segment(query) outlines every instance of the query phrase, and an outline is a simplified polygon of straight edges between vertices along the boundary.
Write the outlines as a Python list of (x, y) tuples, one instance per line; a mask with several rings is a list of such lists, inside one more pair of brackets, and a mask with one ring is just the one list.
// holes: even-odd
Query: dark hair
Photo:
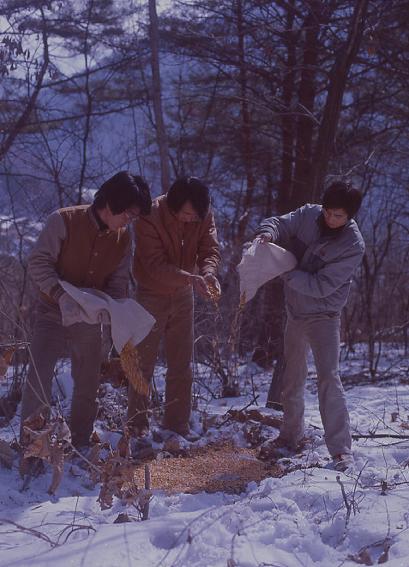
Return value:
[(325, 209), (331, 209), (342, 208), (347, 212), (349, 220), (350, 219), (355, 216), (359, 210), (362, 202), (362, 194), (348, 183), (340, 182), (333, 182), (325, 191), (323, 197), (322, 204)]
[(188, 200), (202, 221), (205, 217), (208, 211), (210, 203), (209, 191), (208, 187), (201, 182), (197, 177), (183, 177), (175, 180), (168, 192), (166, 197), (169, 208), (176, 213), (179, 211)]
[(127, 171), (121, 171), (103, 183), (99, 190), (96, 193), (94, 197), (94, 204), (97, 209), (103, 209), (107, 204), (114, 215), (119, 214), (132, 207), (139, 207), (142, 215), (150, 214), (152, 202), (148, 184), (139, 176), (133, 175)]

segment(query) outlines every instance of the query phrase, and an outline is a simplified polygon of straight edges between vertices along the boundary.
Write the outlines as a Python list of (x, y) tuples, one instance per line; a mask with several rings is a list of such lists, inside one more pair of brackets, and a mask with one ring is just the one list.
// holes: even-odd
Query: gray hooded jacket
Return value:
[(365, 248), (363, 238), (355, 221), (350, 219), (344, 227), (331, 231), (322, 231), (322, 206), (308, 204), (286, 215), (264, 219), (256, 234), (269, 233), (272, 237), (272, 241), (289, 250), (296, 256), (298, 263), (297, 267), (281, 276), (284, 281), (287, 308), (292, 318), (307, 318), (319, 315), (339, 315), (348, 298), (352, 277), (356, 269), (361, 262)]

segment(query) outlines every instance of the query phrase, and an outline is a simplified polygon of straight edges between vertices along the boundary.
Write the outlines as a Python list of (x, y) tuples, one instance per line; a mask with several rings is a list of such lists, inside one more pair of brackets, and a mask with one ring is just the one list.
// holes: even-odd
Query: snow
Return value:
[[(102, 511), (97, 501), (99, 488), (91, 486), (82, 470), (75, 477), (67, 471), (55, 498), (47, 494), (52, 471), (33, 480), (26, 491), (20, 492), (21, 485), (16, 462), (12, 471), (0, 467), (0, 566), (68, 566), (191, 567), (253, 567), (260, 566), (289, 567), (351, 567), (357, 565), (358, 553), (366, 547), (372, 563), (376, 564), (386, 548), (388, 567), (409, 567), (409, 561), (409, 453), (409, 439), (391, 437), (361, 438), (354, 440), (353, 449), (356, 468), (344, 474), (334, 471), (324, 442), (316, 395), (314, 369), (311, 365), (306, 392), (306, 425), (312, 444), (308, 451), (282, 463), (285, 474), (280, 478), (267, 478), (259, 484), (251, 482), (242, 494), (207, 493), (189, 494), (166, 494), (162, 491), (154, 491), (148, 520), (125, 523), (113, 523), (121, 512), (133, 513), (117, 500), (111, 509)], [(400, 352), (389, 348), (379, 362), (379, 372), (385, 372), (385, 379), (379, 384), (348, 387), (347, 396), (353, 434), (402, 436), (409, 433), (409, 391), (407, 377), (407, 363)], [(206, 399), (200, 385), (195, 388), (200, 410), (210, 415), (224, 415), (230, 407), (243, 408), (252, 399), (253, 387), (259, 396), (257, 409), (273, 416), (280, 413), (264, 408), (270, 376), (249, 365), (240, 369), (243, 397), (227, 399)], [(217, 430), (209, 430), (207, 437), (230, 436), (243, 446), (246, 442), (237, 424), (229, 423)], [(344, 374), (359, 373), (364, 366), (362, 349), (343, 361)], [(61, 388), (70, 398), (69, 369), (63, 364), (59, 370)], [(19, 427), (17, 415), (10, 425), (0, 430), (0, 438), (10, 441)], [(160, 390), (163, 386), (163, 369), (158, 369), (155, 379)], [(195, 411), (194, 428), (199, 431), (199, 412)], [(200, 380), (204, 371), (200, 366), (195, 375)], [(271, 427), (271, 436), (279, 433)], [(206, 386), (213, 382), (210, 376)]]

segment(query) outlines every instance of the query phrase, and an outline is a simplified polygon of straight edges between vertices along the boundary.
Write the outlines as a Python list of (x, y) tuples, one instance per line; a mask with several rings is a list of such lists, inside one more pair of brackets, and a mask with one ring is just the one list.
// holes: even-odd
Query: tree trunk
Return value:
[[(267, 320), (258, 338), (258, 343), (253, 355), (252, 360), (262, 367), (268, 368), (275, 360), (272, 379), (267, 398), (267, 407), (277, 408), (281, 402), (282, 380), (282, 375), (284, 367), (283, 338), (286, 319), (282, 281), (278, 279), (267, 284), (264, 299), (264, 313)], [(294, 145), (295, 137), (294, 118), (291, 112), (293, 104), (295, 89), (296, 41), (293, 30), (295, 17), (293, 0), (287, 5), (286, 32), (284, 39), (287, 54), (283, 80), (283, 92), (282, 99), (284, 110), (281, 123), (282, 148), (281, 167), (281, 177), (277, 202), (277, 214), (284, 214), (290, 210), (290, 202), (294, 163)]]
[(91, 0), (88, 7), (87, 21), (86, 26), (84, 42), (84, 52), (83, 50), (85, 67), (85, 85), (86, 109), (84, 129), (81, 139), (82, 144), (80, 173), (78, 185), (78, 193), (76, 201), (78, 205), (82, 204), (83, 193), (85, 178), (88, 162), (88, 145), (91, 128), (91, 120), (93, 101), (92, 93), (90, 87), (89, 49), (89, 28), (92, 15), (93, 5), (93, 0)]
[(365, 25), (365, 20), (368, 8), (369, 0), (361, 0), (356, 3), (346, 43), (340, 50), (331, 71), (331, 75), (326, 102), (320, 127), (313, 161), (314, 165), (311, 177), (312, 198), (313, 202), (319, 199), (331, 155), (333, 153), (335, 137), (340, 115), (342, 102), (350, 69), (360, 47)]
[(304, 36), (304, 43), (303, 58), (297, 109), (299, 114), (296, 129), (295, 166), (288, 203), (289, 209), (292, 210), (304, 204), (309, 200), (310, 193), (309, 182), (311, 174), (312, 147), (315, 118), (313, 114), (316, 92), (316, 79), (319, 44), (318, 39), (320, 30), (321, 18), (316, 14), (321, 14), (322, 3), (315, 1), (311, 3), (311, 8), (303, 24)]
[(237, 35), (238, 43), (239, 81), (240, 93), (241, 117), (241, 150), (243, 162), (245, 168), (246, 182), (246, 189), (243, 204), (243, 212), (240, 219), (238, 229), (238, 242), (241, 244), (244, 238), (248, 222), (248, 218), (253, 198), (255, 183), (253, 172), (252, 148), (251, 133), (251, 120), (249, 108), (245, 50), (245, 35), (242, 0), (236, 0)]
[(162, 106), (162, 101), (159, 56), (159, 37), (158, 20), (156, 8), (156, 0), (149, 0), (150, 36), (151, 57), (152, 79), (152, 92), (156, 130), (156, 134), (160, 160), (161, 170), (161, 179), (162, 193), (166, 193), (170, 185), (169, 151)]
[(283, 94), (282, 99), (284, 110), (281, 123), (282, 148), (281, 167), (281, 178), (277, 203), (277, 211), (280, 215), (289, 211), (289, 205), (290, 191), (292, 182), (294, 161), (294, 120), (291, 113), (292, 109), (295, 87), (296, 44), (293, 30), (294, 22), (294, 0), (290, 0), (288, 8), (286, 22), (286, 32), (284, 35), (283, 40), (286, 47), (287, 54), (283, 80)]
[(13, 144), (17, 136), (23, 129), (29, 120), (34, 109), (49, 65), (49, 54), (47, 29), (45, 16), (42, 8), (41, 7), (42, 25), (43, 55), (43, 61), (36, 79), (36, 83), (25, 108), (16, 122), (14, 127), (0, 147), (0, 161), (3, 160)]

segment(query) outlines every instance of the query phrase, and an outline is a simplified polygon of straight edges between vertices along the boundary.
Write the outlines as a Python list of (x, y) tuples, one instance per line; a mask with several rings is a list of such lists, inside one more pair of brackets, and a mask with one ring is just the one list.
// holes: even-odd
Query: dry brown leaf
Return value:
[(28, 418), (24, 421), (23, 425), (31, 430), (36, 430), (36, 431), (44, 428), (46, 424), (46, 419), (42, 412), (37, 412)]
[(252, 421), (254, 420), (250, 420), (243, 425), (243, 431), (246, 441), (252, 446), (259, 446), (265, 439), (262, 434), (262, 424), (258, 422)]
[[(23, 436), (25, 448), (24, 453), (24, 458), (27, 459), (33, 457), (44, 460), (51, 464), (53, 471), (52, 479), (48, 492), (53, 495), (60, 484), (63, 475), (64, 455), (64, 449), (67, 444), (71, 442), (71, 433), (67, 424), (63, 418), (59, 416), (53, 419), (47, 425), (43, 416), (39, 414), (30, 419), (26, 420), (23, 425)], [(26, 424), (37, 427), (43, 423), (43, 427), (36, 429), (31, 428)]]
[(136, 467), (134, 463), (126, 458), (120, 457), (117, 450), (110, 455), (106, 461), (101, 467), (101, 472), (99, 480), (101, 483), (100, 493), (98, 499), (102, 510), (112, 508), (114, 496), (118, 498), (125, 504), (130, 505), (137, 505), (140, 489), (138, 489)]
[(50, 456), (50, 451), (48, 442), (48, 438), (49, 430), (41, 431), (32, 431), (25, 427), (24, 428), (25, 434), (31, 435), (31, 439), (30, 443), (26, 449), (24, 453), (24, 457), (27, 458), (33, 457), (40, 458), (44, 460), (48, 460)]
[(365, 548), (362, 550), (354, 555), (349, 555), (348, 558), (352, 561), (358, 564), (370, 566), (374, 564), (367, 548)]
[(125, 433), (120, 439), (117, 445), (117, 451), (120, 457), (125, 458), (126, 458), (130, 456), (130, 441), (129, 434), (127, 430), (127, 428), (125, 428)]
[(0, 378), (1, 378), (5, 377), (7, 370), (11, 363), (13, 355), (16, 349), (17, 348), (13, 346), (8, 348), (1, 354), (0, 355)]
[(64, 468), (64, 447), (54, 446), (51, 452), (50, 460), (53, 470), (52, 478), (50, 486), (48, 490), (48, 494), (54, 494), (61, 482), (63, 476)]
[(149, 385), (142, 375), (140, 368), (137, 347), (132, 345), (132, 344), (129, 340), (120, 353), (120, 360), (122, 368), (129, 382), (139, 395), (147, 396), (149, 393)]
[(14, 453), (14, 452), (6, 441), (2, 440), (0, 440), (0, 464), (9, 469), (11, 470), (15, 454)]

